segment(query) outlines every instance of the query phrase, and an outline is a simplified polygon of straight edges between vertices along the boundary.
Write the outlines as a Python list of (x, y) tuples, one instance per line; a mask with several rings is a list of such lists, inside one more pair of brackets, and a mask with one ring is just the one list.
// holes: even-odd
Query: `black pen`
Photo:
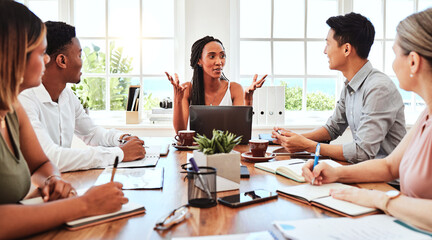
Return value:
[(115, 174), (119, 160), (118, 155), (115, 159), (115, 160), (112, 172), (111, 179), (110, 181), (113, 182)]

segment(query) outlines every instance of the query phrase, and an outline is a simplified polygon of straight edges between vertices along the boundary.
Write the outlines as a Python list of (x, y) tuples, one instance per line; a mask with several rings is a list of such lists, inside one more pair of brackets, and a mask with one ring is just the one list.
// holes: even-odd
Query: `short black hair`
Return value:
[(375, 33), (374, 27), (372, 23), (365, 17), (360, 14), (354, 13), (352, 12), (345, 15), (330, 17), (326, 22), (334, 32), (334, 39), (338, 42), (339, 46), (346, 43), (350, 43), (356, 51), (359, 57), (363, 59), (367, 59), (372, 45), (374, 41)]
[(54, 58), (63, 51), (68, 44), (72, 43), (72, 39), (76, 37), (76, 32), (74, 27), (63, 22), (46, 21), (45, 23), (47, 30), (47, 49), (46, 51), (49, 56)]

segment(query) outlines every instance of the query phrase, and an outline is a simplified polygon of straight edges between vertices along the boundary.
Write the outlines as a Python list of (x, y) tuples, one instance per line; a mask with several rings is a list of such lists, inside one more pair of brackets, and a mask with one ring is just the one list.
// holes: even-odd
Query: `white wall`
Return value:
[(230, 39), (230, 0), (184, 0), (185, 7), (184, 46), (185, 50), (184, 59), (185, 79), (182, 81), (189, 81), (192, 77), (192, 71), (190, 65), (190, 61), (191, 47), (195, 41), (207, 35), (212, 36), (223, 42), (228, 58), (224, 70), (225, 74), (229, 76)]

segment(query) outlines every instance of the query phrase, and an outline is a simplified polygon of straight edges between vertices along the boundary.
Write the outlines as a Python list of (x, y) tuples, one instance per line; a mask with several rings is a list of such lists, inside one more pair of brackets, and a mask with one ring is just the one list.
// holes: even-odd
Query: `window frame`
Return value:
[[(307, 42), (321, 42), (326, 38), (311, 38), (307, 37), (308, 11), (308, 0), (304, 0), (304, 8), (305, 12), (304, 19), (304, 38), (273, 38), (274, 22), (274, 4), (275, 0), (271, 0), (271, 22), (270, 31), (271, 37), (267, 38), (244, 38), (240, 37), (240, 0), (235, 0), (231, 5), (233, 26), (236, 27), (235, 33), (232, 37), (231, 45), (238, 50), (232, 54), (236, 54), (235, 59), (238, 61), (233, 61), (231, 69), (237, 69), (231, 75), (237, 79), (248, 78), (252, 78), (254, 75), (246, 75), (240, 74), (240, 45), (241, 41), (259, 41), (270, 42), (271, 48), (271, 72), (267, 78), (269, 83), (273, 85), (275, 79), (282, 78), (303, 79), (302, 110), (296, 112), (308, 115), (328, 115), (328, 111), (308, 111), (306, 108), (307, 80), (315, 78), (336, 78), (335, 91), (335, 105), (340, 96), (340, 93), (343, 87), (345, 79), (341, 72), (339, 72), (335, 75), (319, 75), (309, 74), (308, 71), (307, 58), (308, 49)], [(274, 42), (304, 42), (304, 59), (305, 75), (286, 75), (274, 74)], [(390, 37), (386, 36), (386, 32), (387, 20), (386, 16), (387, 0), (378, 0), (382, 3), (383, 34), (382, 38), (375, 38), (374, 44), (378, 43), (382, 44), (382, 69), (379, 70), (386, 73), (390, 78), (396, 78), (395, 74), (386, 72), (386, 67), (387, 61), (394, 61), (391, 59), (386, 59), (387, 44), (391, 44), (395, 40), (394, 36)], [(338, 0), (338, 14), (345, 14), (353, 11), (354, 5), (354, 0)], [(404, 108), (406, 112), (419, 114), (422, 111), (416, 107), (417, 102), (415, 93), (411, 93), (411, 98), (408, 107)], [(413, 0), (413, 13), (418, 11), (419, 2), (420, 0)]]

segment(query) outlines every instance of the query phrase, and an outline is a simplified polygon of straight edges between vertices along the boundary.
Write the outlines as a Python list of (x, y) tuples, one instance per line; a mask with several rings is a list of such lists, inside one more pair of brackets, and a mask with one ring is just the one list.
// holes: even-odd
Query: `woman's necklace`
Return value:
[(219, 82), (218, 88), (212, 101), (210, 104), (210, 106), (213, 106), (213, 104), (218, 94), (220, 87), (221, 83)]

